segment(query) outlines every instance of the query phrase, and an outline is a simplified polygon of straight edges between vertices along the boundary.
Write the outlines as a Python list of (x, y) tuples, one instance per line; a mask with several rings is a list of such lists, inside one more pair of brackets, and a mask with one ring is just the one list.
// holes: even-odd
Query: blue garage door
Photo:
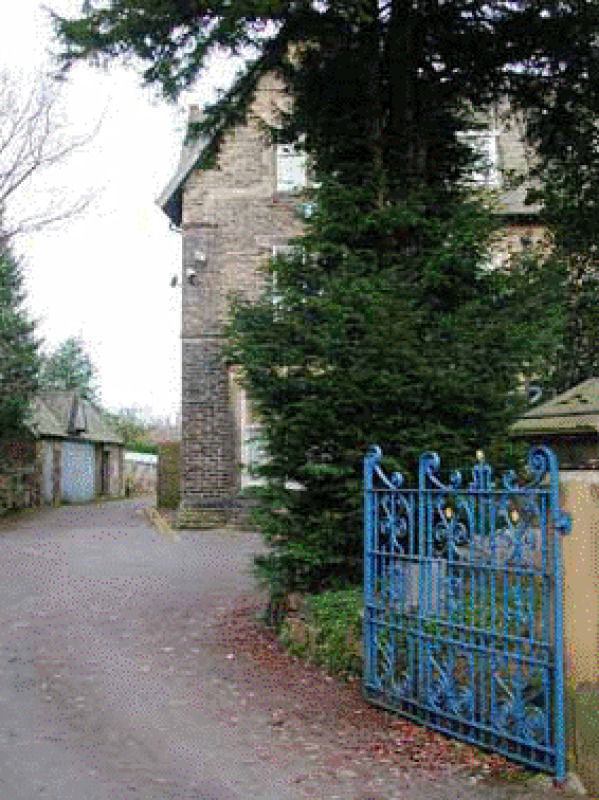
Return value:
[(62, 499), (67, 502), (85, 502), (93, 499), (95, 495), (94, 487), (95, 479), (95, 452), (93, 443), (68, 441), (63, 443), (62, 474)]

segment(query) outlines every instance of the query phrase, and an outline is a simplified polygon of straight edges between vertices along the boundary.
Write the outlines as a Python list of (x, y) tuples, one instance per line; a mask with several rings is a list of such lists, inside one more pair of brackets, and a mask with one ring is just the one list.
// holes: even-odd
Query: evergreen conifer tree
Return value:
[[(493, 219), (476, 200), (456, 202), (443, 219), (431, 217), (426, 202), (408, 201), (365, 211), (362, 193), (325, 183), (317, 193), (318, 209), (292, 256), (277, 259), (272, 265), (275, 293), (252, 305), (239, 299), (230, 331), (230, 359), (243, 367), (247, 386), (264, 425), (267, 461), (257, 472), (267, 478), (267, 488), (258, 492), (261, 525), (272, 548), (258, 563), (274, 594), (295, 589), (314, 591), (360, 581), (362, 550), (361, 475), (363, 457), (368, 446), (378, 442), (393, 458), (388, 465), (415, 479), (419, 453), (433, 449), (443, 454), (444, 463), (458, 468), (473, 462), (477, 449), (504, 460), (509, 456), (505, 439), (507, 428), (522, 406), (519, 378), (534, 356), (520, 316), (512, 315), (515, 298), (505, 275), (489, 271), (485, 259)], [(417, 229), (421, 248), (405, 250), (403, 243)]]
[(83, 341), (78, 337), (71, 336), (59, 343), (53, 351), (42, 359), (40, 375), (40, 384), (43, 389), (76, 390), (81, 396), (91, 400), (97, 399), (97, 371)]
[[(360, 466), (365, 448), (377, 440), (410, 473), (420, 449), (439, 448), (456, 466), (480, 447), (496, 446), (516, 410), (517, 383), (524, 370), (535, 371), (530, 320), (512, 305), (523, 296), (505, 275), (488, 270), (488, 244), (494, 219), (485, 204), (472, 198), (467, 176), (478, 158), (470, 136), (479, 113), (505, 97), (526, 115), (530, 140), (541, 144), (555, 129), (571, 90), (590, 93), (596, 87), (599, 13), (595, 2), (436, 0), (246, 1), (241, 3), (134, 0), (87, 1), (78, 19), (55, 18), (65, 68), (79, 60), (134, 55), (148, 65), (143, 78), (172, 98), (193, 83), (215, 51), (247, 54), (247, 62), (235, 84), (206, 113), (194, 133), (206, 136), (205, 165), (216, 153), (225, 133), (244, 118), (261, 75), (273, 70), (283, 76), (293, 97), (293, 109), (274, 134), (282, 141), (300, 141), (310, 157), (319, 188), (315, 192), (316, 211), (293, 257), (275, 263), (276, 295), (251, 307), (239, 300), (231, 334), (230, 356), (245, 369), (247, 384), (265, 423), (269, 461), (263, 470), (271, 483), (260, 509), (271, 550), (261, 565), (274, 594), (296, 588), (314, 590), (358, 579), (361, 555)], [(522, 330), (511, 320), (527, 321)]]
[(20, 264), (10, 251), (8, 243), (0, 238), (0, 438), (11, 436), (18, 432), (27, 414), (32, 397), (37, 387), (38, 355), (38, 343), (35, 337), (35, 328), (24, 307), (23, 279)]
[[(539, 160), (538, 175), (541, 187), (538, 193), (544, 203), (544, 216), (552, 235), (552, 250), (541, 276), (541, 295), (547, 304), (553, 303), (559, 318), (559, 344), (556, 348), (555, 361), (544, 377), (547, 393), (562, 392), (589, 378), (599, 376), (599, 134), (597, 110), (592, 106), (592, 97), (574, 95), (577, 101), (556, 115), (554, 135), (539, 138)], [(556, 298), (551, 286), (556, 274), (559, 278), (560, 293)]]

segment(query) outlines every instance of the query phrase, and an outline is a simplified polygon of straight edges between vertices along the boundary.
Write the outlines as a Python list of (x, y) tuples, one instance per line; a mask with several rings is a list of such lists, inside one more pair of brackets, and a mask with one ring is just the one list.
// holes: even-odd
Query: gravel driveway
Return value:
[(256, 619), (263, 605), (250, 577), (251, 554), (262, 545), (255, 535), (237, 532), (196, 532), (174, 537), (150, 524), (141, 501), (128, 501), (27, 513), (0, 523), (0, 799), (13, 800), (302, 800), (309, 798), (356, 800), (499, 800), (565, 796), (521, 781), (518, 770), (511, 770), (513, 782), (494, 781), (499, 763), (364, 704), (357, 685), (338, 681), (289, 657), (263, 632)]

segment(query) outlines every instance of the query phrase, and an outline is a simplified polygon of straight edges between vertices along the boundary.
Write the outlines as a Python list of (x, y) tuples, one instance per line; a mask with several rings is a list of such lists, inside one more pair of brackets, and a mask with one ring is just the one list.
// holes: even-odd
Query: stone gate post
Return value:
[(512, 433), (534, 444), (549, 445), (557, 455), (560, 467), (560, 508), (572, 515), (572, 533), (563, 540), (564, 612), (564, 652), (566, 695), (566, 728), (569, 771), (577, 774), (589, 793), (599, 793), (599, 379), (591, 379), (529, 412), (512, 427)]

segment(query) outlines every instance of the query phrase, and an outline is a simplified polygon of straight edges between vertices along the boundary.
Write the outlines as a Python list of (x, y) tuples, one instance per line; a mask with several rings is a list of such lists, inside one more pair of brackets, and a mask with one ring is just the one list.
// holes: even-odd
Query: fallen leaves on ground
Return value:
[(168, 634), (169, 642), (162, 642), (162, 653), (178, 658), (195, 657), (199, 645), (227, 663), (229, 680), (245, 707), (259, 707), (269, 721), (269, 727), (308, 750), (321, 751), (330, 768), (337, 771), (359, 766), (363, 762), (424, 773), (433, 778), (448, 774), (469, 776), (473, 782), (492, 780), (522, 780), (526, 774), (523, 769), (498, 755), (485, 752), (372, 706), (362, 696), (360, 682), (327, 675), (323, 670), (290, 654), (260, 622), (262, 603), (253, 595), (245, 595), (218, 609), (207, 620), (206, 611), (198, 600), (197, 607), (161, 610), (161, 625), (154, 616), (154, 626), (162, 639)]

